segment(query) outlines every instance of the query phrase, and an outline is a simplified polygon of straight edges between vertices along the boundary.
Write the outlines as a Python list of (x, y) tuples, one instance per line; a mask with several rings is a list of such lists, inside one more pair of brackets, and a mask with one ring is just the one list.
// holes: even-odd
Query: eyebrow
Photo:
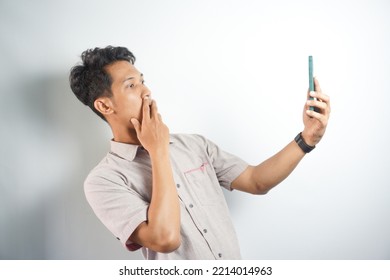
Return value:
[[(126, 82), (126, 81), (134, 79), (134, 77), (128, 77), (124, 80), (123, 81), (122, 83)], [(140, 77), (143, 78), (144, 74), (143, 76), (143, 73), (140, 73)]]

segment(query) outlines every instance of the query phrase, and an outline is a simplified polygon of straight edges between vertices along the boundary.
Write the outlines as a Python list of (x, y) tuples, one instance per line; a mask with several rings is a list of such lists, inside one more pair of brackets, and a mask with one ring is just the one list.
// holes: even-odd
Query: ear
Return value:
[(105, 116), (112, 114), (114, 112), (111, 99), (107, 97), (99, 97), (94, 101), (94, 105), (95, 109)]

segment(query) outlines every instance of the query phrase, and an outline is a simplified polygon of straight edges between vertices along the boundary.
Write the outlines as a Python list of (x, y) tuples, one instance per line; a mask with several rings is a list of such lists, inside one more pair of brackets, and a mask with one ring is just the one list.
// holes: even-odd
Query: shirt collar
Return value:
[(142, 146), (137, 145), (124, 143), (116, 142), (113, 140), (111, 140), (110, 143), (111, 149), (111, 153), (112, 153), (120, 157), (130, 161), (133, 161), (136, 155), (138, 148)]
[[(112, 153), (122, 158), (127, 160), (132, 161), (135, 159), (138, 149), (141, 148), (143, 149), (143, 147), (139, 145), (124, 143), (117, 142), (111, 139), (110, 143), (111, 149), (110, 148), (111, 153)], [(171, 136), (169, 144), (173, 144), (173, 140)]]

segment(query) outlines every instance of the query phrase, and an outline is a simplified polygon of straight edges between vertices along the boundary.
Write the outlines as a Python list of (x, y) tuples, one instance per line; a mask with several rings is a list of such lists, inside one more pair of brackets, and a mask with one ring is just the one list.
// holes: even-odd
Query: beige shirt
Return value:
[[(170, 157), (175, 181), (180, 202), (181, 224), (181, 246), (172, 253), (159, 253), (143, 247), (142, 252), (146, 259), (241, 259), (239, 245), (229, 212), (221, 187), (231, 190), (230, 183), (245, 170), (248, 164), (239, 158), (223, 151), (210, 141), (199, 135), (170, 134)], [(111, 141), (111, 150), (101, 162), (91, 171), (86, 180), (84, 187), (87, 200), (97, 216), (102, 222), (128, 250), (133, 251), (141, 248), (138, 244), (131, 243), (128, 239), (139, 224), (147, 220), (148, 207), (151, 200), (152, 184), (152, 172), (150, 158), (146, 150), (139, 146)]]

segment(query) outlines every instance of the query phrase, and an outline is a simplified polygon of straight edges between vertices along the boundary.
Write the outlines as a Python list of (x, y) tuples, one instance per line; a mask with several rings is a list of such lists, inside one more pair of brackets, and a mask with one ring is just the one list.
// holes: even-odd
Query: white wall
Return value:
[(94, 216), (84, 198), (82, 183), (88, 172), (107, 152), (111, 131), (103, 122), (73, 96), (68, 84), (69, 69), (79, 61), (79, 56), (86, 48), (120, 45), (128, 47), (137, 57), (136, 66), (143, 72), (171, 132), (200, 133), (252, 164), (257, 164), (282, 148), (302, 129), (301, 113), (308, 85), (307, 56), (314, 55), (315, 70), (324, 90), (332, 99), (332, 112), (327, 134), (316, 150), (306, 157), (290, 177), (266, 196), (252, 196), (237, 192), (226, 194), (245, 259), (390, 259), (390, 185), (388, 177), (390, 162), (389, 134), (390, 74), (390, 2), (385, 0), (343, 1), (172, 1), (22, 1), (0, 0), (0, 98), (1, 102), (0, 177), (0, 259), (124, 259), (141, 258), (141, 254), (127, 252)]

